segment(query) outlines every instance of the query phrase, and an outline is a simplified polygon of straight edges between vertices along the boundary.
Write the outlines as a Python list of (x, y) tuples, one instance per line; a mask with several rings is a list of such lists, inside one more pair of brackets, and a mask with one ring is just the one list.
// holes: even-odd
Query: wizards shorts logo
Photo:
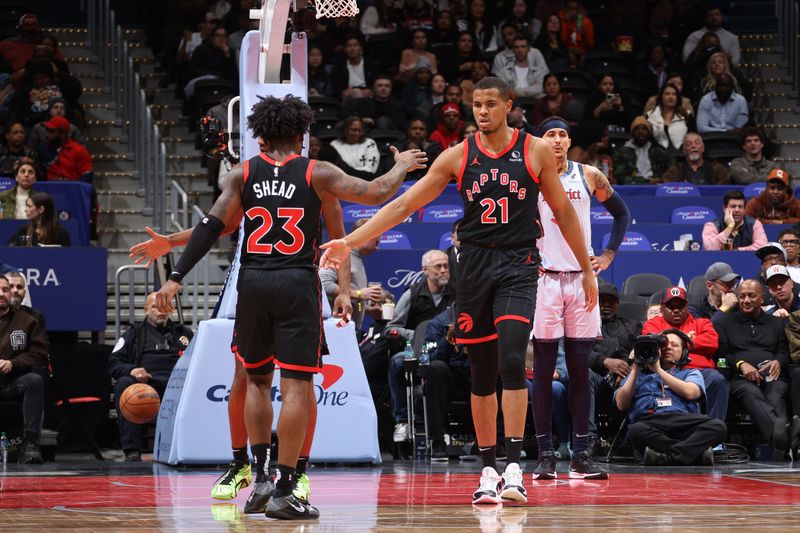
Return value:
[(457, 321), (459, 329), (466, 333), (470, 332), (473, 327), (473, 320), (471, 316), (467, 313), (461, 313), (458, 317)]
[(11, 345), (13, 350), (17, 351), (24, 350), (27, 344), (27, 338), (26, 333), (22, 330), (14, 330), (10, 335), (10, 339)]

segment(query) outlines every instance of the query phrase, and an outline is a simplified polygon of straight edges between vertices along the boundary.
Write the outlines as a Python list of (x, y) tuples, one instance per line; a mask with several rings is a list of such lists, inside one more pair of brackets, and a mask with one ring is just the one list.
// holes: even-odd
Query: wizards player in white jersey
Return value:
[[(543, 236), (536, 241), (541, 257), (541, 272), (538, 288), (533, 335), (535, 344), (533, 410), (539, 454), (539, 460), (533, 474), (534, 479), (556, 479), (556, 458), (554, 454), (551, 428), (552, 390), (550, 382), (554, 372), (559, 341), (564, 337), (567, 366), (569, 374), (568, 403), (572, 418), (573, 454), (569, 478), (605, 479), (608, 475), (592, 463), (588, 428), (590, 399), (588, 359), (602, 325), (598, 306), (588, 313), (584, 306), (583, 274), (579, 263), (566, 243), (551, 209), (540, 193), (539, 204)], [(594, 167), (568, 160), (567, 153), (570, 145), (569, 125), (560, 117), (549, 117), (540, 126), (540, 135), (554, 150), (561, 182), (568, 199), (575, 209), (591, 259), (595, 274), (608, 267), (623, 239), (630, 217), (627, 207), (618, 194), (613, 191), (606, 176)], [(608, 246), (599, 257), (592, 254), (590, 208), (593, 194), (615, 217)]]

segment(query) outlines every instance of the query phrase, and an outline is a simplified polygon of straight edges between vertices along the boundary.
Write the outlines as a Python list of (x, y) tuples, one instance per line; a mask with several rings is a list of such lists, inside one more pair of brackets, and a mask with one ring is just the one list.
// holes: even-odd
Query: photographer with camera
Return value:
[(636, 451), (644, 454), (644, 465), (690, 465), (700, 461), (705, 465), (713, 465), (713, 454), (710, 447), (722, 442), (728, 430), (723, 421), (700, 414), (700, 401), (706, 392), (703, 378), (698, 370), (685, 368), (690, 361), (689, 354), (693, 348), (692, 340), (682, 331), (675, 329), (667, 329), (658, 334), (639, 336), (634, 345), (634, 363), (629, 374), (615, 394), (616, 405), (622, 411), (628, 410), (628, 439)]
[(665, 290), (661, 302), (661, 314), (646, 321), (642, 328), (642, 335), (655, 334), (670, 328), (679, 329), (693, 341), (689, 356), (691, 360), (686, 367), (698, 369), (704, 380), (706, 407), (706, 413), (711, 417), (722, 421), (726, 419), (730, 389), (727, 380), (716, 368), (716, 355), (719, 344), (718, 334), (710, 320), (702, 318), (695, 318), (689, 314), (686, 291), (679, 287), (671, 287)]
[(726, 358), (731, 368), (730, 388), (732, 397), (744, 407), (764, 439), (771, 445), (774, 460), (782, 460), (790, 441), (800, 436), (800, 420), (796, 419), (792, 422), (791, 429), (787, 430), (787, 405), (788, 387), (785, 369), (788, 362), (788, 345), (783, 320), (763, 311), (764, 298), (760, 280), (748, 279), (740, 284), (738, 296), (738, 309), (728, 313), (714, 324), (719, 336), (718, 356)]

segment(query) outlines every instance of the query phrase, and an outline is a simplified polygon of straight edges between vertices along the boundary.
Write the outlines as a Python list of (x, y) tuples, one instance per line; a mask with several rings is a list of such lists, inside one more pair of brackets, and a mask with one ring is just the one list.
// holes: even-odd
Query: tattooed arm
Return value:
[(608, 268), (615, 257), (617, 251), (623, 240), (631, 219), (630, 213), (624, 201), (612, 188), (606, 176), (598, 169), (592, 166), (584, 165), (584, 173), (587, 179), (587, 184), (593, 189), (593, 193), (614, 218), (611, 230), (611, 237), (607, 246), (600, 255), (591, 257), (592, 266), (596, 274)]

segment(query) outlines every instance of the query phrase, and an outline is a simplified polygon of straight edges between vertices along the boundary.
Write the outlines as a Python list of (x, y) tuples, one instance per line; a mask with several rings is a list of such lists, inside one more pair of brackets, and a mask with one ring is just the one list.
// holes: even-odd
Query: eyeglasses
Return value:
[(790, 240), (785, 240), (779, 241), (780, 244), (784, 246), (796, 246), (800, 245), (800, 240), (794, 239)]

